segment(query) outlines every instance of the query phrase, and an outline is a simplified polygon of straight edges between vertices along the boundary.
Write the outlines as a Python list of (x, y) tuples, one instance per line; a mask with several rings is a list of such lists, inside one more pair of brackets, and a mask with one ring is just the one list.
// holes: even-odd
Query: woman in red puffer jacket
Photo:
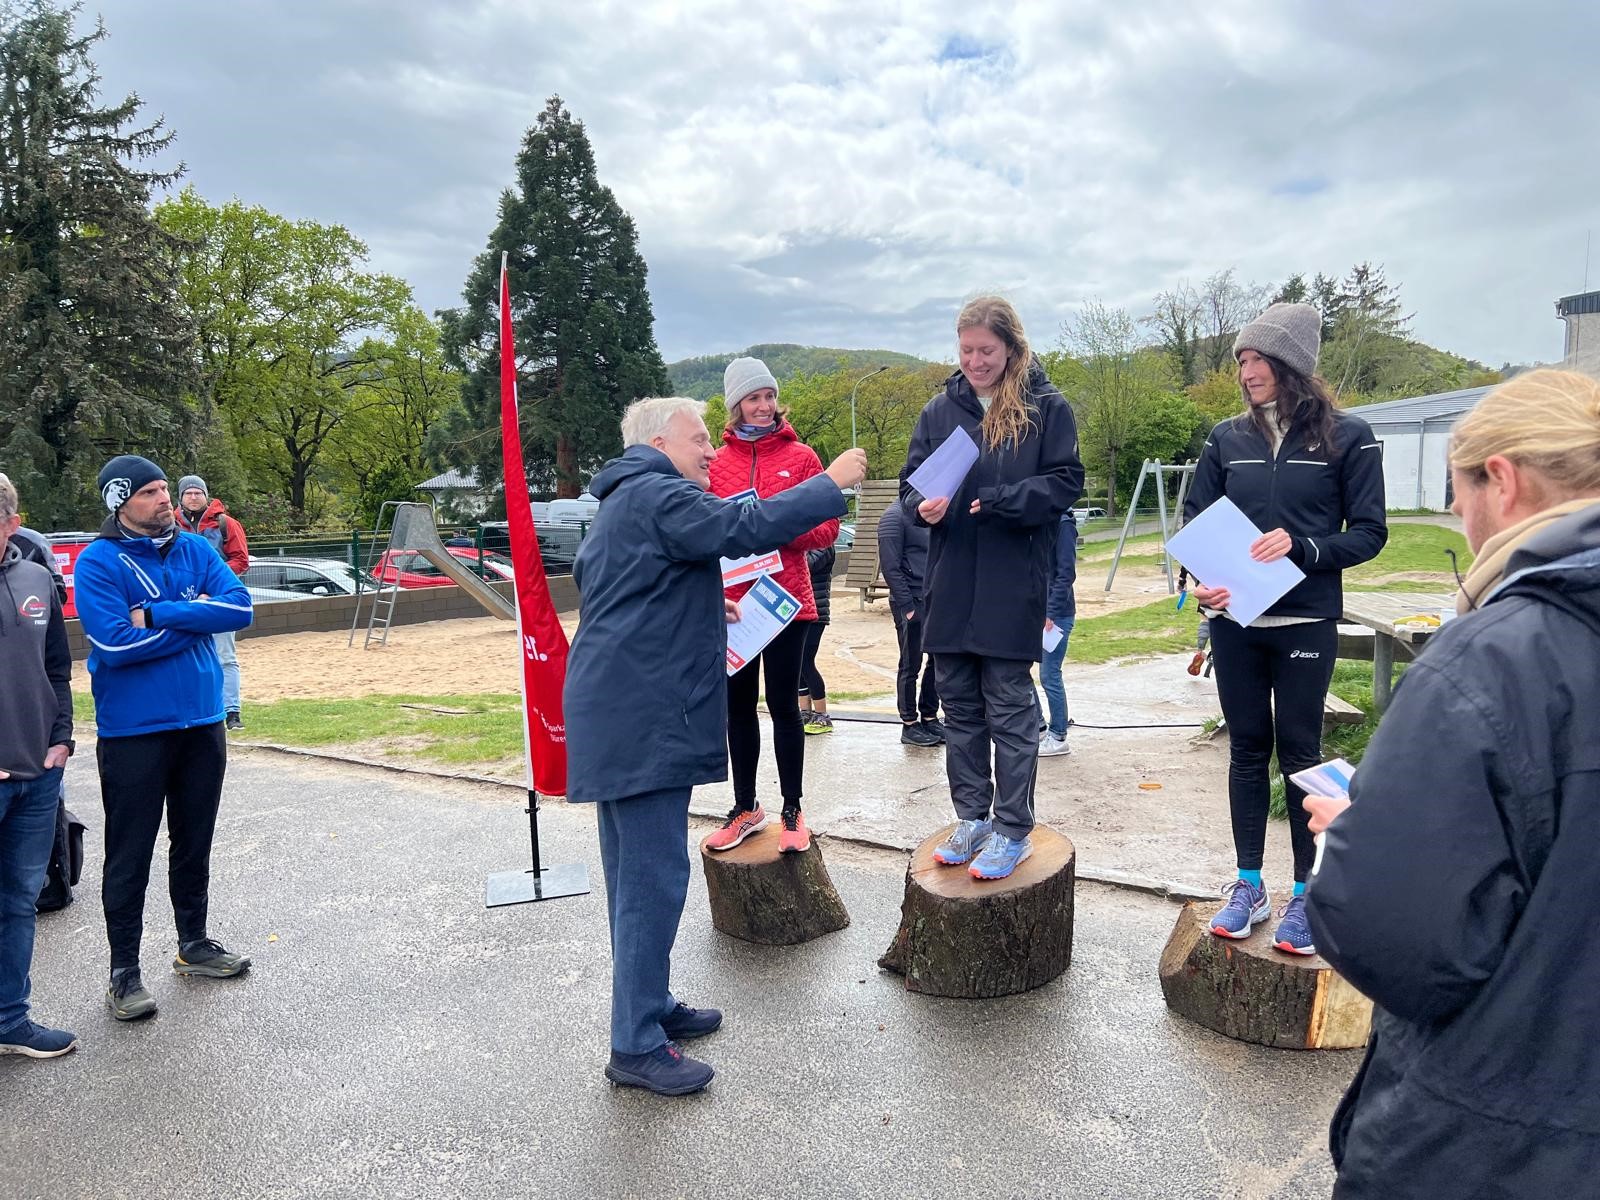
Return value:
[[(834, 543), (840, 522), (831, 519), (781, 549), (782, 567), (773, 579), (801, 602), (799, 614), (765, 649), (728, 680), (728, 739), (735, 803), (723, 827), (707, 840), (708, 849), (727, 851), (767, 824), (768, 819), (756, 798), (756, 775), (761, 740), (757, 707), (762, 669), (782, 795), (780, 850), (803, 853), (811, 843), (801, 812), (805, 739), (798, 694), (807, 628), (818, 618), (805, 552)], [(777, 381), (760, 359), (737, 358), (726, 367), (724, 392), (729, 415), (722, 446), (711, 465), (710, 491), (728, 498), (753, 489), (765, 499), (824, 471), (816, 453), (800, 441), (778, 407)], [(727, 599), (738, 602), (752, 585), (747, 583), (727, 589)]]

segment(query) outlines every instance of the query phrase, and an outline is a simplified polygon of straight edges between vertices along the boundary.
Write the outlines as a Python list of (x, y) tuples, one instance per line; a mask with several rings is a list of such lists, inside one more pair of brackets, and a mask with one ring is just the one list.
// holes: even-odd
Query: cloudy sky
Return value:
[(189, 181), (213, 202), (235, 196), (292, 217), (343, 223), (370, 245), (374, 267), (406, 277), (426, 310), (456, 305), (473, 256), (482, 250), (523, 133), (553, 92), (587, 125), (602, 178), (638, 223), (661, 347), (668, 360), (771, 340), (951, 355), (953, 315), (963, 297), (994, 288), (1015, 300), (1036, 344), (1049, 345), (1080, 303), (1093, 297), (1143, 314), (1159, 290), (1235, 265), (1243, 278), (1276, 284), (1293, 271), (1342, 273), (1357, 260), (1379, 261), (1403, 288), (1420, 339), (1492, 364), (1560, 358), (1563, 334), (1551, 302), (1584, 289), (1586, 231), (1595, 230), (1588, 285), (1600, 289), (1600, 91), (1594, 84), (1600, 5), (1572, 0), (1483, 3), (1476, 0), (1209, 0), (870, 3), (793, 0), (385, 0), (87, 1), (110, 31), (96, 53), (108, 94), (135, 91), (176, 130)]

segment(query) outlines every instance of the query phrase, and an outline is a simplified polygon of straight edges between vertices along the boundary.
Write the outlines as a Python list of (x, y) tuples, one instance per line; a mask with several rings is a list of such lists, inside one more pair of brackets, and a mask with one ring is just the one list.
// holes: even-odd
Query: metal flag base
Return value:
[(539, 842), (537, 793), (530, 789), (526, 812), (530, 819), (530, 839), (533, 865), (531, 869), (502, 871), (491, 874), (486, 881), (485, 908), (491, 908), (588, 894), (590, 889), (586, 864), (576, 863), (547, 867), (542, 865)]

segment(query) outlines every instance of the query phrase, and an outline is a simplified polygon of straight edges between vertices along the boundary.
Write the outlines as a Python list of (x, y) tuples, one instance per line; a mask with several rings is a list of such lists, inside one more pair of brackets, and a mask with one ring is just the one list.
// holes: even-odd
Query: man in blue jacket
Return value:
[(721, 1025), (721, 1012), (682, 1005), (669, 989), (670, 958), (690, 876), (687, 817), (692, 786), (727, 779), (726, 704), (727, 622), (737, 619), (736, 608), (724, 604), (719, 558), (745, 556), (792, 540), (846, 510), (841, 490), (855, 487), (865, 476), (865, 453), (845, 451), (826, 472), (759, 504), (735, 505), (707, 493), (714, 449), (696, 400), (654, 397), (631, 405), (622, 418), (624, 455), (606, 464), (590, 486), (601, 506), (573, 567), (581, 598), (580, 624), (569, 653), (564, 693), (571, 802), (596, 802), (613, 955), (612, 1052), (604, 1074), (614, 1082), (672, 1096), (698, 1091), (712, 1079), (712, 1067), (681, 1055), (673, 1042), (710, 1033)]
[(109, 515), (96, 540), (83, 550), (75, 566), (76, 606), (91, 649), (88, 661), (99, 737), (97, 753), (106, 823), (102, 895), (112, 958), (107, 1004), (119, 1021), (146, 1017), (156, 1012), (156, 1002), (141, 981), (139, 956), (146, 885), (164, 809), (170, 839), (169, 884), (180, 945), (173, 969), (180, 974), (226, 978), (246, 971), (251, 962), (207, 936), (209, 861), (226, 764), (222, 675), (212, 635), (247, 627), (252, 621), (251, 598), (205, 537), (177, 529), (165, 474), (153, 462), (131, 454), (108, 461), (98, 481)]

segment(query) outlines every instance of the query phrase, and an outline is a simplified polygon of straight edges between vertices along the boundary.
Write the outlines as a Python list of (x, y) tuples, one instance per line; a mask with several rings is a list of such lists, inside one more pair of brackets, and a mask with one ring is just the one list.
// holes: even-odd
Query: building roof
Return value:
[(1563, 318), (1574, 315), (1600, 313), (1600, 291), (1591, 291), (1562, 298), (1556, 301), (1557, 316)]
[(478, 485), (475, 472), (470, 468), (464, 471), (452, 469), (416, 485), (414, 489), (431, 492), (455, 490), (478, 490)]
[(1396, 400), (1362, 406), (1348, 410), (1374, 427), (1414, 426), (1420, 422), (1446, 421), (1470, 410), (1490, 389), (1490, 385)]

